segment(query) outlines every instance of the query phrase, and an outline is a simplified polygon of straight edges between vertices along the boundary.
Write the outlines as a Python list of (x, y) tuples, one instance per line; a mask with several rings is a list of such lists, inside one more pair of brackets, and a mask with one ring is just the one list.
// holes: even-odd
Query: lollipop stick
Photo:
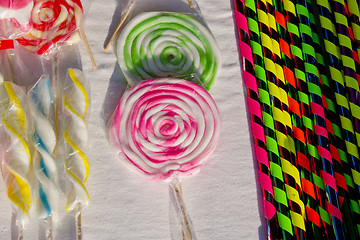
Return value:
[(82, 238), (81, 220), (81, 207), (80, 202), (78, 205), (77, 212), (75, 216), (76, 220), (77, 236), (77, 240), (81, 240)]
[(126, 12), (124, 14), (120, 21), (120, 22), (117, 27), (107, 44), (104, 49), (106, 53), (108, 51), (118, 32), (125, 21), (130, 13), (136, 2), (136, 0), (131, 0), (131, 1), (128, 7)]
[(20, 223), (18, 226), (18, 240), (23, 240), (23, 232), (24, 228), (23, 224)]
[(51, 213), (48, 219), (48, 228), (46, 234), (46, 240), (51, 240), (53, 239), (52, 222), (52, 215)]
[(182, 227), (182, 231), (183, 239), (186, 240), (196, 240), (196, 238), (191, 220), (185, 206), (182, 196), (181, 186), (178, 180), (176, 178), (171, 181), (169, 185), (173, 191), (174, 195), (174, 199), (173, 203), (177, 213), (178, 218), (180, 221)]
[(189, 5), (192, 10), (194, 8), (192, 0), (188, 0)]
[(10, 74), (10, 78), (12, 83), (15, 83), (14, 70), (13, 64), (9, 53), (7, 49), (6, 52), (6, 58), (8, 65)]
[(97, 68), (97, 66), (93, 55), (88, 42), (87, 38), (83, 29), (84, 28), (80, 28), (79, 31), (82, 39), (84, 43), (88, 54), (92, 64), (94, 70), (98, 69)]
[(53, 70), (53, 83), (52, 83), (55, 88), (55, 100), (54, 104), (55, 118), (55, 130), (56, 144), (53, 155), (55, 156), (53, 157), (57, 157), (58, 153), (59, 135), (59, 116), (58, 118), (59, 112), (58, 114), (59, 108), (59, 96), (60, 98), (59, 88), (58, 83), (59, 85), (59, 58), (58, 53), (55, 53), (54, 59)]

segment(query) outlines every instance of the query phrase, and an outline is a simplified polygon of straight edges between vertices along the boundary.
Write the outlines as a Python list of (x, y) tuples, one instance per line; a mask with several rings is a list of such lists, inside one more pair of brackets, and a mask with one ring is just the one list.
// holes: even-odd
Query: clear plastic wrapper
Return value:
[(13, 47), (6, 49), (0, 49), (0, 71), (8, 81), (14, 82), (23, 87), (27, 90), (31, 88), (46, 70), (43, 68), (46, 67), (42, 65), (42, 61), (41, 56), (36, 55), (31, 53), (25, 49), (19, 44), (15, 41), (6, 39), (4, 40), (0, 39), (0, 44), (3, 44), (3, 42), (9, 42), (13, 43)]
[(57, 143), (55, 117), (55, 100), (53, 88), (51, 87), (49, 77), (46, 75), (43, 75), (28, 93), (27, 100), (29, 108), (29, 111), (32, 117), (32, 122), (33, 130), (30, 135), (35, 149), (32, 162), (33, 170), (36, 179), (35, 184), (34, 197), (38, 217), (47, 225), (46, 232), (47, 239), (51, 239), (53, 226), (52, 225), (58, 221), (63, 200), (63, 195), (61, 192), (59, 181), (59, 175), (64, 172), (59, 170), (64, 168), (56, 158), (55, 148)]
[(72, 45), (80, 40), (80, 31), (84, 10), (84, 5), (87, 9), (91, 1), (69, 0), (61, 0), (57, 1), (51, 0), (35, 0), (30, 12), (27, 28), (20, 37), (16, 37), (16, 40), (22, 45), (31, 51), (41, 55), (51, 55), (60, 45)]
[(33, 177), (31, 169), (32, 149), (29, 143), (29, 133), (31, 130), (31, 126), (29, 122), (29, 117), (26, 104), (26, 94), (24, 89), (13, 83), (7, 82), (3, 82), (0, 86), (0, 103), (1, 125), (0, 131), (1, 139), (1, 155), (2, 159), (1, 166), (1, 171), (7, 190), (8, 197), (13, 206), (17, 217), (16, 221), (19, 229), (18, 233), (20, 239), (25, 224), (28, 222), (33, 203), (32, 196)]
[(78, 239), (81, 239), (81, 210), (89, 204), (89, 195), (85, 184), (89, 174), (89, 163), (85, 152), (88, 141), (88, 131), (86, 121), (90, 111), (90, 96), (89, 87), (83, 74), (80, 70), (69, 68), (64, 87), (63, 100), (63, 105), (64, 119), (62, 130), (65, 148), (64, 150), (65, 156), (65, 161), (64, 165), (66, 178), (67, 179), (66, 192), (67, 199), (66, 208), (67, 211), (76, 217), (78, 232)]
[(189, 239), (196, 239), (195, 234), (180, 191), (180, 185), (178, 178), (191, 176), (197, 173), (213, 151), (218, 141), (220, 130), (220, 116), (214, 100), (204, 88), (187, 80), (170, 78), (143, 81), (126, 90), (115, 111), (109, 126), (109, 140), (121, 162), (131, 170), (147, 178), (157, 180), (163, 180), (169, 184), (171, 190), (174, 207), (181, 230), (177, 236), (185, 236)]
[(20, 35), (22, 32), (30, 30), (29, 29), (28, 19), (30, 18), (30, 12), (33, 6), (34, 1), (30, 0), (0, 0), (0, 27), (4, 29), (5, 28), (6, 35), (2, 36), (8, 38), (13, 37)]
[(202, 83), (204, 87), (208, 90), (212, 87), (215, 81), (221, 65), (221, 53), (211, 32), (207, 26), (195, 1), (173, 0), (175, 1), (147, 0), (129, 1), (128, 7), (122, 14), (115, 52), (117, 56), (119, 65), (125, 77), (129, 84), (133, 84), (139, 81), (167, 77), (176, 77), (184, 75), (196, 74)]

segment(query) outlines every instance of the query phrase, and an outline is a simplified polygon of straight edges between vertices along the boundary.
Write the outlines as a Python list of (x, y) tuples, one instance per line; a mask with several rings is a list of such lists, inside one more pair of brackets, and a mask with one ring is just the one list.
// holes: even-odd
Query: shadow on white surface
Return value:
[[(119, 67), (117, 61), (112, 75), (113, 76), (111, 76), (107, 90), (105, 99), (102, 108), (100, 116), (102, 118), (104, 127), (107, 129), (108, 125), (111, 120), (111, 118), (123, 94), (127, 88), (127, 83)], [(106, 135), (108, 134), (106, 130)]]

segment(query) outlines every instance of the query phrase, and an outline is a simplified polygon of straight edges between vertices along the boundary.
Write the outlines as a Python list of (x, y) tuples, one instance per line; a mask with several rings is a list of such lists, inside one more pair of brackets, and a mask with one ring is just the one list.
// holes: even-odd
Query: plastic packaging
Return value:
[(0, 28), (4, 29), (6, 30), (1, 32), (7, 34), (1, 36), (7, 38), (8, 38), (17, 36), (23, 32), (29, 30), (28, 20), (30, 16), (30, 12), (33, 6), (34, 1), (30, 0), (0, 0)]
[(63, 1), (39, 0), (35, 0), (31, 13), (29, 21), (29, 30), (20, 37), (16, 39), (19, 43), (28, 49), (39, 54), (49, 54), (58, 45), (66, 44), (70, 45), (79, 41), (80, 40), (79, 29), (83, 12), (83, 7), (80, 0)]
[(220, 116), (215, 102), (207, 91), (199, 85), (186, 80), (170, 78), (143, 81), (125, 91), (116, 109), (109, 127), (109, 141), (122, 162), (132, 170), (150, 179), (167, 181), (173, 193), (173, 202), (183, 234), (189, 239), (196, 239), (191, 222), (180, 193), (178, 178), (182, 177), (191, 176), (197, 173), (202, 165), (213, 151), (218, 141), (220, 130)]
[(32, 182), (31, 159), (32, 155), (28, 137), (29, 132), (30, 132), (29, 117), (26, 110), (26, 94), (23, 88), (13, 83), (7, 82), (3, 82), (0, 86), (0, 102), (1, 128), (0, 132), (1, 136), (1, 154), (2, 158), (1, 171), (7, 190), (8, 197), (14, 208), (17, 218), (17, 224), (19, 228), (19, 240), (22, 235), (23, 226), (28, 222), (30, 209), (32, 206)]
[(53, 91), (50, 85), (49, 77), (44, 74), (29, 92), (27, 98), (30, 113), (32, 117), (33, 127), (33, 131), (30, 135), (36, 150), (34, 152), (32, 164), (33, 166), (33, 171), (36, 178), (36, 203), (36, 207), (39, 218), (45, 221), (53, 221), (58, 219), (61, 196), (59, 182), (59, 167), (56, 160), (55, 152), (55, 148), (57, 141), (55, 130), (55, 104)]
[(122, 14), (121, 24), (119, 36), (116, 45), (116, 51), (118, 62), (123, 73), (129, 84), (133, 84), (138, 81), (166, 77), (177, 77), (188, 74), (196, 74), (201, 81), (204, 87), (208, 90), (212, 87), (217, 76), (221, 63), (221, 53), (211, 32), (207, 26), (195, 1), (191, 1), (193, 8), (190, 7), (190, 2), (182, 0), (165, 1), (153, 0), (139, 0), (130, 2), (128, 7)]
[(66, 155), (65, 164), (65, 170), (67, 175), (67, 179), (72, 183), (68, 184), (67, 193), (67, 211), (76, 215), (81, 209), (89, 204), (89, 196), (86, 188), (85, 183), (89, 175), (89, 164), (85, 152), (88, 140), (88, 134), (86, 120), (90, 111), (90, 97), (87, 82), (82, 72), (77, 69), (68, 69), (68, 78), (64, 89), (63, 104), (65, 115), (65, 119), (63, 131), (63, 135), (65, 143), (65, 151)]

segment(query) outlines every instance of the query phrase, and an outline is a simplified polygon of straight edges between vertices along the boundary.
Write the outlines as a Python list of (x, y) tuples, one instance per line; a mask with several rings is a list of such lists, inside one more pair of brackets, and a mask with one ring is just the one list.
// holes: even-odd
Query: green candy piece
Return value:
[(220, 51), (212, 34), (205, 26), (193, 18), (187, 15), (178, 13), (156, 12), (146, 12), (138, 15), (130, 21), (122, 31), (117, 42), (116, 53), (120, 67), (128, 83), (132, 85), (139, 81), (157, 78), (172, 77), (188, 77), (193, 74), (200, 80), (204, 88), (208, 90), (212, 87), (220, 67), (221, 56)]

